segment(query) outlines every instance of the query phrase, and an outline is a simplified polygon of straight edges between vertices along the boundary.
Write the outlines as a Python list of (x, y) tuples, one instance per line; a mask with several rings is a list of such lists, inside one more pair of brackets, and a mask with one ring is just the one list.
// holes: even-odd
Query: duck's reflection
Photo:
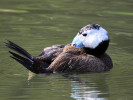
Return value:
[[(59, 77), (62, 75), (60, 74), (46, 75), (44, 74), (37, 76), (34, 78), (33, 78), (32, 82), (38, 83), (38, 85), (31, 84), (34, 85), (31, 87), (39, 87), (44, 88), (44, 94), (46, 89), (55, 91), (58, 93), (53, 95), (65, 95), (61, 92), (63, 91), (67, 91), (68, 93), (68, 88), (72, 89), (71, 90), (68, 94), (70, 94), (70, 97), (75, 99), (78, 100), (108, 100), (109, 96), (109, 92), (108, 85), (107, 86), (106, 82), (109, 78), (108, 73), (89, 73), (87, 74), (81, 74), (69, 75), (63, 74), (64, 77)], [(64, 80), (65, 78), (65, 83), (70, 82), (72, 83), (70, 84), (64, 84)], [(57, 92), (58, 88), (59, 89), (61, 90)], [(47, 84), (47, 89), (46, 88), (45, 84), (46, 86)], [(30, 87), (32, 86), (30, 85), (29, 85)], [(38, 95), (40, 95), (39, 93)], [(41, 86), (38, 86), (39, 85)]]
[(105, 75), (101, 76), (95, 76), (91, 75), (91, 77), (86, 77), (86, 75), (83, 76), (79, 78), (77, 77), (69, 77), (71, 80), (71, 97), (77, 100), (107, 100), (108, 96), (109, 98), (108, 86), (106, 85), (105, 78), (103, 76)]

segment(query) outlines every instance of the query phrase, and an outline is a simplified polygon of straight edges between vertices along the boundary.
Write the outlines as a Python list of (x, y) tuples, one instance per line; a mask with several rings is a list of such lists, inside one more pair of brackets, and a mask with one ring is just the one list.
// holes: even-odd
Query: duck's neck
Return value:
[(107, 49), (109, 44), (109, 40), (104, 40), (106, 41), (101, 42), (97, 47), (93, 49), (84, 47), (85, 52), (88, 54), (95, 55), (93, 56), (99, 57), (104, 54)]

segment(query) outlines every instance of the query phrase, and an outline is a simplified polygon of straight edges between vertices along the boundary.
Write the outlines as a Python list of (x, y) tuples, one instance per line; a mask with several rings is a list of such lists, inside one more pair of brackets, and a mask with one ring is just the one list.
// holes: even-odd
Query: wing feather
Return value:
[(73, 55), (70, 53), (64, 53), (64, 52), (60, 54), (52, 63), (49, 67), (51, 69), (55, 71), (56, 72), (80, 72), (80, 73), (85, 72), (101, 72), (105, 70), (104, 67), (105, 69), (105, 65), (103, 61), (96, 57), (91, 55), (86, 54), (78, 55), (73, 54)]

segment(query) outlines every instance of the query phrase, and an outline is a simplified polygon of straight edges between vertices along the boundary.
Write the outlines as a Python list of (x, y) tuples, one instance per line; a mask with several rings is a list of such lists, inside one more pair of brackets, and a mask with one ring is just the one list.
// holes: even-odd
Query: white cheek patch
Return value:
[(94, 49), (95, 48), (99, 45), (102, 41), (109, 40), (109, 37), (107, 31), (101, 27), (100, 26), (99, 30), (95, 29), (88, 30), (83, 32), (82, 34), (87, 33), (87, 36), (80, 35), (79, 38), (81, 42), (82, 40), (83, 45), (86, 47)]

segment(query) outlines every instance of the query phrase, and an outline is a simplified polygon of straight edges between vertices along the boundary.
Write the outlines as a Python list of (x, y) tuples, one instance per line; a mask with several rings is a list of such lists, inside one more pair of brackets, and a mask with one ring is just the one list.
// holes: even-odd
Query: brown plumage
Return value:
[(83, 48), (77, 48), (73, 46), (72, 46), (69, 45), (64, 48), (62, 53), (52, 62), (48, 68), (48, 69), (53, 71), (56, 72), (73, 72), (71, 73), (76, 72), (100, 72), (105, 71), (111, 69), (113, 65), (112, 62), (111, 58), (106, 54), (106, 53), (99, 57), (94, 56), (89, 54), (86, 54)]
[(17, 54), (10, 51), (9, 51), (12, 55), (11, 57), (23, 65), (28, 69), (33, 72), (37, 74), (40, 73), (52, 73), (57, 72), (74, 73), (92, 72), (101, 72), (109, 70), (113, 67), (112, 61), (110, 57), (105, 53), (99, 57), (94, 56), (86, 53), (84, 49), (85, 48), (77, 48), (73, 46), (69, 45), (65, 46), (66, 45), (54, 45), (50, 47), (44, 48), (44, 50), (40, 55), (36, 57), (32, 57), (30, 54), (20, 47), (14, 43), (10, 41), (9, 40), (7, 44), (6, 42), (6, 46), (15, 51), (19, 53), (20, 55)]

